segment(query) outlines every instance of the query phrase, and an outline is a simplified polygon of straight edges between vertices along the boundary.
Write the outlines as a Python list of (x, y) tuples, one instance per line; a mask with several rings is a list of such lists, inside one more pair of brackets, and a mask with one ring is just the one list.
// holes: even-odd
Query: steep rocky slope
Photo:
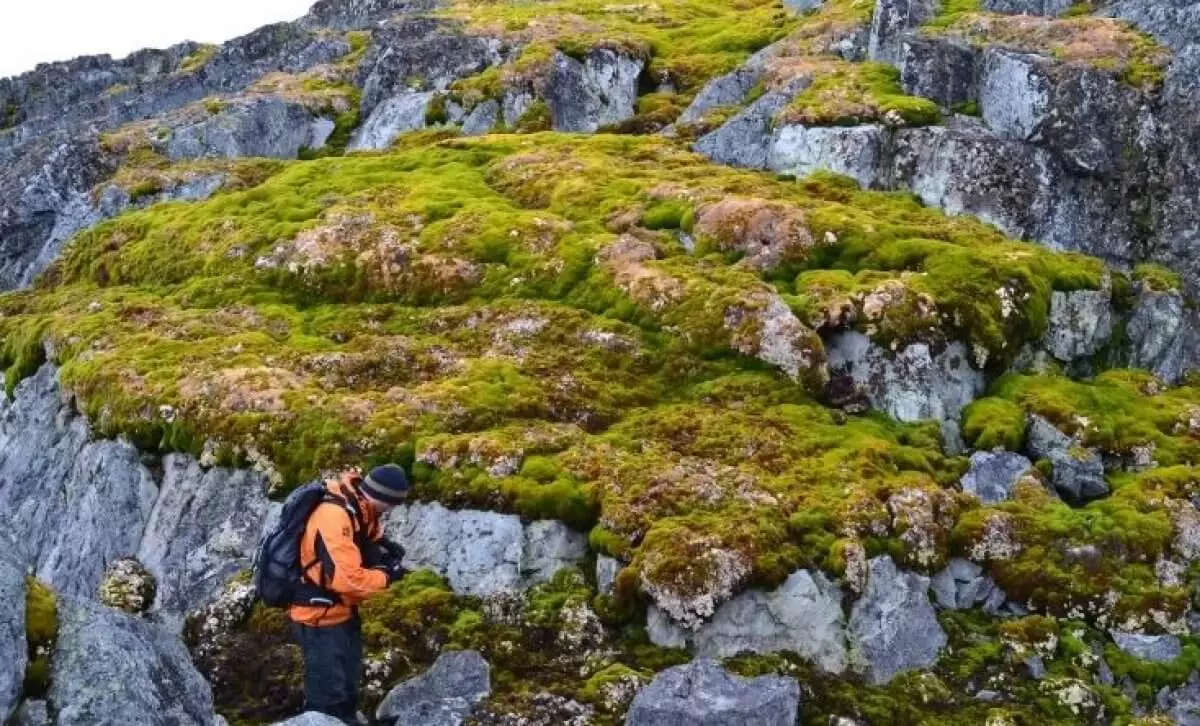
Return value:
[(397, 460), (411, 470), (420, 500), (388, 521), (416, 572), (366, 607), (365, 705), (384, 723), (423, 723), (427, 713), (491, 724), (1200, 722), (1196, 593), (1200, 541), (1196, 289), (1200, 5), (1183, 1), (1098, 4), (1012, 0), (869, 0), (616, 3), (321, 0), (306, 17), (226, 43), (55, 63), (0, 84), (0, 351), (8, 390), (0, 420), (0, 588), (16, 606), (0, 615), (0, 642), (21, 655), (0, 667), (0, 714), (22, 723), (272, 723), (300, 708), (298, 656), (280, 614), (255, 605), (245, 574), (256, 541), (286, 490), (343, 465)]

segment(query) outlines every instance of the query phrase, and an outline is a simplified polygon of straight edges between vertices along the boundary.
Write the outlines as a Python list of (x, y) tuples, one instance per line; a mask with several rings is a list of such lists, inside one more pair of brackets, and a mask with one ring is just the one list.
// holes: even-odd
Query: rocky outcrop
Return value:
[(136, 723), (151, 726), (211, 726), (214, 722), (212, 696), (208, 685), (194, 667), (184, 646), (176, 637), (152, 624), (84, 600), (62, 599), (59, 604), (60, 622), (49, 700), (59, 726), (92, 726), (96, 724)]
[(900, 421), (936, 420), (941, 422), (947, 440), (958, 440), (958, 419), (962, 410), (984, 391), (984, 377), (971, 363), (966, 347), (954, 341), (939, 351), (924, 343), (913, 343), (894, 354), (876, 345), (864, 334), (854, 331), (840, 331), (832, 334), (826, 340), (831, 389), (838, 389), (840, 399), (866, 398), (872, 408), (886, 412)]
[(983, 504), (993, 504), (1008, 500), (1011, 496), (1014, 488), (1033, 468), (1032, 463), (1024, 456), (1010, 452), (998, 451), (996, 452), (975, 452), (970, 458), (970, 469), (962, 478), (960, 483), (964, 492), (975, 495)]
[(994, 12), (1013, 14), (1024, 14), (1050, 16), (1062, 15), (1074, 4), (1072, 0), (984, 0), (983, 5), (984, 9)]
[(639, 692), (632, 703), (625, 722), (627, 726), (790, 726), (796, 722), (799, 706), (800, 690), (797, 682), (790, 677), (768, 676), (746, 679), (731, 675), (715, 662), (707, 659), (699, 659), (689, 664), (668, 669), (660, 673), (651, 684)]
[(871, 60), (895, 63), (899, 56), (899, 45), (904, 32), (931, 20), (939, 9), (938, 0), (877, 0), (872, 20), (869, 39), (868, 55)]
[(1097, 290), (1083, 290), (1066, 293), (1057, 291), (1052, 294), (1049, 320), (1044, 341), (1045, 350), (1059, 360), (1068, 363), (1078, 359), (1092, 356), (1100, 352), (1108, 342), (1112, 334), (1113, 328), (1111, 292), (1107, 289)]
[(1052, 466), (1051, 483), (1060, 496), (1071, 502), (1078, 503), (1108, 495), (1109, 487), (1104, 477), (1105, 472), (1103, 460), (1099, 452), (1094, 449), (1084, 448), (1076, 438), (1064, 434), (1048, 421), (1034, 414), (1030, 419), (1027, 436), (1027, 447), (1031, 457), (1048, 459)]
[(715, 658), (728, 658), (744, 652), (765, 654), (786, 651), (797, 654), (814, 663), (823, 671), (836, 674), (844, 671), (848, 664), (844, 616), (841, 608), (842, 590), (822, 574), (801, 570), (794, 573), (778, 588), (769, 592), (754, 590), (742, 594), (720, 606), (711, 620), (692, 633), (674, 625), (653, 606), (648, 617), (648, 631), (652, 642), (665, 647), (690, 646), (697, 655)]
[(792, 97), (793, 93), (771, 91), (756, 100), (716, 130), (700, 138), (694, 145), (696, 151), (720, 163), (749, 168), (767, 168), (771, 150), (771, 141), (775, 115), (785, 107)]
[(151, 473), (142, 465), (138, 451), (125, 441), (91, 441), (88, 422), (62, 401), (54, 367), (47, 365), (19, 385), (13, 401), (0, 402), (0, 524), (15, 536), (17, 556), (34, 567), (38, 578), (63, 595), (93, 597), (109, 562), (134, 555), (158, 493)]
[(862, 659), (868, 680), (876, 684), (885, 684), (904, 671), (928, 667), (936, 660), (947, 639), (928, 597), (930, 578), (913, 573), (900, 571), (888, 555), (872, 559), (869, 563), (866, 588), (862, 596), (853, 606), (849, 622), (849, 630), (853, 652)]
[(1116, 645), (1123, 651), (1140, 659), (1153, 662), (1164, 663), (1176, 660), (1182, 654), (1182, 646), (1179, 638), (1173, 635), (1147, 635), (1113, 630), (1111, 634)]
[(489, 665), (478, 652), (470, 651), (443, 653), (427, 672), (394, 688), (383, 700), (376, 711), (376, 720), (396, 726), (458, 726), (470, 717), (476, 706), (487, 698), (491, 691)]
[(386, 526), (388, 535), (406, 548), (405, 566), (411, 569), (429, 568), (445, 576), (457, 592), (485, 596), (522, 591), (533, 584), (548, 580), (561, 568), (573, 565), (584, 556), (587, 548), (586, 537), (555, 521), (542, 521), (523, 526), (519, 517), (480, 511), (453, 511), (435, 503), (396, 508), (390, 516)]
[(216, 113), (205, 107), (187, 109), (164, 119), (155, 126), (152, 144), (173, 161), (204, 158), (223, 158), (258, 157), (294, 159), (302, 148), (320, 149), (335, 128), (333, 122), (316, 114), (305, 105), (274, 98), (252, 98), (231, 101), (222, 105)]
[(0, 662), (0, 721), (7, 720), (19, 703), (27, 659), (25, 618), (26, 578), (24, 570), (5, 555), (0, 555), (0, 602), (4, 603), (0, 610), (0, 651), (6, 655)]
[(559, 53), (555, 53), (546, 99), (549, 106), (554, 130), (560, 131), (591, 133), (603, 126), (617, 123), (633, 116), (634, 104), (638, 94), (638, 80), (645, 66), (644, 60), (604, 48), (592, 49), (581, 61)]
[(313, 29), (326, 28), (341, 30), (351, 30), (369, 28), (395, 15), (430, 11), (436, 8), (439, 3), (434, 0), (321, 0), (312, 6), (307, 15), (298, 22), (305, 27)]
[(350, 151), (387, 149), (403, 132), (424, 128), (426, 124), (426, 113), (433, 96), (433, 92), (413, 92), (391, 97), (381, 102), (354, 135), (348, 147)]
[(1165, 381), (1173, 383), (1181, 380), (1186, 372), (1195, 366), (1195, 361), (1200, 360), (1200, 325), (1195, 312), (1188, 309), (1184, 296), (1178, 291), (1161, 292), (1143, 289), (1139, 291), (1124, 330), (1130, 343), (1129, 366), (1146, 369)]
[(880, 177), (888, 134), (882, 127), (875, 125), (844, 127), (808, 127), (800, 125), (783, 125), (776, 129), (771, 139), (766, 163), (767, 167), (778, 172), (804, 177), (820, 170), (830, 171), (851, 177), (865, 189), (877, 184)]
[(961, 558), (953, 558), (947, 566), (932, 578), (931, 584), (937, 605), (941, 608), (951, 610), (963, 610), (979, 607), (986, 613), (993, 615), (1007, 614), (1014, 615), (1026, 615), (1025, 608), (1016, 603), (1008, 602), (1005, 594), (990, 577), (986, 575), (980, 566)]
[(158, 587), (158, 595), (154, 605), (160, 616), (177, 625), (182, 615), (212, 600), (234, 574), (249, 567), (270, 509), (265, 478), (254, 472), (217, 467), (205, 469), (191, 456), (173, 454), (163, 457), (161, 487), (138, 550), (138, 558), (155, 577)]

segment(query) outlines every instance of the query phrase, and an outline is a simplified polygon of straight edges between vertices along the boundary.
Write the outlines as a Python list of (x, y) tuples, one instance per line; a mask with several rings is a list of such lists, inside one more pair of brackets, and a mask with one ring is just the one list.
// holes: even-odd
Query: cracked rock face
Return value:
[(1008, 500), (1018, 482), (1033, 469), (1032, 463), (1024, 456), (1009, 452), (975, 452), (970, 459), (970, 470), (960, 479), (963, 491), (975, 495), (983, 504), (992, 504)]
[(827, 339), (827, 351), (831, 378), (845, 377), (865, 395), (872, 408), (883, 411), (902, 421), (933, 419), (955, 427), (962, 409), (984, 391), (984, 376), (971, 365), (965, 346), (959, 343), (951, 343), (938, 353), (923, 343), (912, 344), (894, 355), (872, 343), (867, 336), (854, 331), (836, 332)]
[(489, 663), (475, 650), (443, 653), (427, 672), (396, 687), (386, 696), (376, 711), (376, 719), (395, 726), (459, 726), (471, 715), (476, 706), (487, 698), (491, 691)]
[(158, 493), (152, 475), (140, 462), (140, 455), (130, 444), (119, 441), (91, 441), (88, 423), (61, 400), (55, 369), (47, 364), (18, 387), (14, 400), (0, 402), (0, 522), (14, 535), (18, 556), (34, 567), (38, 578), (64, 595), (93, 596), (109, 563), (134, 554)]
[(913, 573), (900, 571), (887, 555), (870, 560), (866, 590), (852, 608), (849, 625), (852, 650), (862, 659), (868, 679), (875, 684), (885, 684), (904, 671), (929, 667), (935, 660), (948, 641), (928, 597), (930, 578)]
[(478, 511), (453, 511), (435, 503), (398, 507), (390, 516), (386, 527), (388, 535), (406, 548), (405, 566), (411, 569), (430, 568), (445, 576), (455, 591), (466, 594), (486, 596), (522, 591), (532, 585), (550, 579), (559, 569), (575, 564), (587, 552), (586, 536), (571, 530), (557, 521), (534, 522), (525, 528), (517, 516)]
[(792, 574), (779, 588), (768, 592), (753, 590), (742, 594), (718, 608), (711, 620), (691, 634), (675, 626), (656, 609), (651, 609), (649, 630), (652, 641), (665, 647), (677, 647), (690, 643), (696, 655), (714, 658), (728, 658), (743, 652), (768, 653), (792, 651), (812, 661), (825, 672), (839, 674), (848, 667), (844, 617), (841, 607), (842, 591), (822, 574), (801, 570)]
[(105, 723), (134, 723), (152, 726), (211, 726), (214, 722), (211, 689), (192, 664), (190, 657), (179, 639), (155, 625), (84, 600), (59, 599), (60, 623), (49, 700), (61, 726), (81, 726)]
[(1080, 502), (1108, 495), (1109, 487), (1104, 477), (1105, 471), (1102, 458), (1096, 450), (1083, 448), (1078, 441), (1060, 431), (1044, 418), (1034, 415), (1030, 419), (1026, 444), (1031, 457), (1048, 459), (1053, 466), (1051, 481), (1056, 491), (1071, 502)]
[(635, 697), (626, 719), (626, 726), (790, 726), (795, 723), (799, 707), (799, 684), (791, 677), (769, 676), (747, 679), (734, 676), (712, 660), (699, 659), (689, 664), (668, 669), (662, 672)]
[(546, 101), (550, 108), (554, 131), (592, 133), (602, 126), (617, 123), (633, 116), (639, 78), (645, 66), (644, 61), (601, 48), (590, 51), (582, 62), (561, 53), (555, 53)]
[(1161, 663), (1172, 662), (1182, 654), (1182, 647), (1179, 638), (1173, 635), (1146, 635), (1113, 630), (1111, 634), (1114, 641), (1121, 650), (1143, 660)]
[(27, 658), (25, 618), (26, 578), (24, 570), (6, 555), (0, 555), (0, 601), (5, 605), (0, 610), (0, 653), (7, 654), (0, 662), (0, 720), (7, 719), (17, 707), (21, 694)]
[(1111, 290), (1081, 290), (1067, 293), (1056, 291), (1052, 294), (1050, 315), (1044, 342), (1047, 351), (1060, 361), (1067, 362), (1095, 355), (1109, 342), (1113, 329)]
[(260, 475), (249, 471), (220, 468), (203, 469), (193, 457), (173, 454), (164, 457), (162, 484), (138, 551), (138, 558), (158, 581), (158, 593), (155, 608), (163, 618), (177, 624), (184, 613), (210, 602), (234, 574), (249, 567), (270, 508), (267, 496), (267, 481)]

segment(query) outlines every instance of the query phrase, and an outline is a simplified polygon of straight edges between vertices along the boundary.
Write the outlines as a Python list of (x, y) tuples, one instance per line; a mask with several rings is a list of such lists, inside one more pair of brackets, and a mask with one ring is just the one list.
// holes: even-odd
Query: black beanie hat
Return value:
[(393, 464), (387, 464), (374, 469), (362, 480), (362, 488), (365, 494), (372, 498), (391, 505), (396, 505), (404, 502), (409, 489), (408, 477), (402, 468)]

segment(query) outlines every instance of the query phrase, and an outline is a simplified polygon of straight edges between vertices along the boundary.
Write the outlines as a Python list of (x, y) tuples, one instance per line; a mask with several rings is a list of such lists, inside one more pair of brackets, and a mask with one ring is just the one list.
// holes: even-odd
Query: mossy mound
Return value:
[[(738, 582), (777, 583), (800, 561), (824, 562), (826, 551), (802, 552), (788, 526), (793, 515), (825, 511), (828, 524), (801, 537), (824, 545), (863, 530), (898, 538), (907, 525), (891, 522), (884, 502), (898, 490), (938, 491), (962, 468), (946, 461), (929, 429), (837, 415), (815, 401), (826, 377), (819, 329), (854, 325), (893, 346), (932, 336), (963, 338), (975, 347), (978, 363), (996, 364), (1042, 334), (1052, 291), (1100, 285), (1101, 263), (1006, 240), (990, 227), (923, 208), (908, 195), (861, 192), (845, 180), (824, 175), (800, 183), (716, 166), (661, 139), (541, 134), (464, 140), (414, 135), (397, 152), (285, 164), (258, 186), (194, 204), (163, 204), (107, 222), (79, 236), (34, 290), (0, 298), (4, 361), (10, 385), (37, 367), (46, 346), (101, 435), (126, 435), (147, 450), (187, 450), (208, 460), (255, 465), (283, 488), (344, 464), (390, 460), (413, 463), (424, 497), (563, 520), (583, 529), (602, 523), (614, 553), (632, 557), (648, 583), (671, 581), (676, 596), (705, 586), (713, 566), (680, 554), (712, 543), (737, 562)], [(477, 460), (432, 455), (447, 446), (479, 449)], [(894, 539), (895, 554), (931, 564), (929, 551), (916, 558)], [(846, 316), (821, 314), (839, 305)]]
[(28, 656), (22, 693), (23, 698), (43, 698), (49, 690), (54, 650), (58, 632), (57, 595), (45, 585), (30, 577), (27, 582), (25, 609), (26, 635)]

